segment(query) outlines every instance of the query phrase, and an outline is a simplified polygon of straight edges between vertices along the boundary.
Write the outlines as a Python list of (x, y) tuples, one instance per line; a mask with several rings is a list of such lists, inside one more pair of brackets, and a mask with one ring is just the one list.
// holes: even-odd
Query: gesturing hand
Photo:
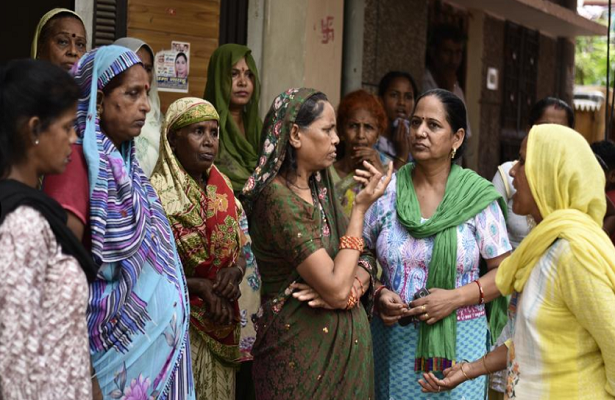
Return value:
[(352, 158), (355, 163), (363, 163), (363, 161), (366, 161), (373, 165), (376, 169), (382, 173), (385, 173), (385, 168), (382, 164), (380, 160), (379, 152), (372, 147), (362, 146), (358, 146), (353, 148)]
[(386, 177), (382, 179), (383, 174), (368, 162), (364, 161), (363, 164), (366, 170), (360, 169), (355, 170), (355, 175), (353, 178), (358, 182), (364, 185), (363, 189), (356, 195), (353, 207), (359, 207), (365, 212), (371, 205), (375, 201), (382, 195), (391, 180), (393, 168), (388, 169)]
[(458, 308), (456, 304), (459, 297), (451, 290), (432, 288), (428, 296), (415, 300), (410, 303), (411, 308), (408, 314), (417, 317), (428, 324), (433, 324), (449, 315)]

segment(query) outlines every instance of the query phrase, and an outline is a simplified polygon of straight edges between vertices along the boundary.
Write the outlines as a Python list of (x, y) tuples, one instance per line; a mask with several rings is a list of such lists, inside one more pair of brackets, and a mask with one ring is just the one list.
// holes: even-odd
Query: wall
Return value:
[(334, 106), (339, 103), (341, 84), (342, 45), (343, 33), (343, 0), (254, 0), (249, 2), (248, 19), (248, 46), (252, 49), (262, 83), (260, 106), (261, 117), (265, 115), (275, 97), (288, 88), (306, 86), (313, 87), (324, 92)]
[(190, 58), (189, 93), (180, 93), (160, 92), (161, 106), (164, 113), (170, 103), (179, 98), (187, 96), (202, 97), (204, 93), (208, 65), (210, 56), (218, 45), (220, 4), (220, 0), (183, 0), (170, 3), (164, 0), (128, 0), (128, 36), (140, 38), (149, 44), (155, 52), (171, 48), (171, 41), (183, 41), (191, 43)]
[(420, 87), (424, 71), (427, 34), (427, 22), (428, 0), (366, 0), (364, 34), (363, 61), (363, 88), (375, 92), (379, 82), (383, 75), (392, 70), (400, 70), (409, 72)]
[(536, 99), (539, 100), (548, 96), (557, 96), (557, 81), (559, 64), (557, 57), (557, 40), (545, 35), (540, 34), (538, 60), (538, 70)]
[(480, 122), (479, 127), (480, 133), (478, 147), (478, 173), (489, 180), (493, 177), (499, 164), (502, 98), (503, 94), (504, 52), (505, 22), (485, 14), (483, 31), (484, 46), (482, 76), (486, 78), (488, 67), (499, 69), (499, 82), (497, 90), (489, 90), (486, 86), (486, 79), (482, 79), (481, 88), (480, 113)]

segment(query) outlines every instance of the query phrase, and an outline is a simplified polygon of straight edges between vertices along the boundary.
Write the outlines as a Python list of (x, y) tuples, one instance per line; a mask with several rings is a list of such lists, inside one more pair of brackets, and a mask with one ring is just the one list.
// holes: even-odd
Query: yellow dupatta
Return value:
[(559, 125), (546, 124), (533, 127), (528, 136), (525, 170), (530, 188), (543, 219), (529, 234), (511, 256), (500, 264), (496, 278), (496, 284), (502, 294), (507, 295), (514, 291), (521, 292), (535, 265), (557, 238), (567, 239), (574, 257), (579, 263), (579, 273), (586, 273), (604, 276), (615, 291), (615, 250), (608, 236), (601, 228), (606, 209), (605, 192), (605, 176), (597, 160), (586, 141), (580, 134), (569, 128)]

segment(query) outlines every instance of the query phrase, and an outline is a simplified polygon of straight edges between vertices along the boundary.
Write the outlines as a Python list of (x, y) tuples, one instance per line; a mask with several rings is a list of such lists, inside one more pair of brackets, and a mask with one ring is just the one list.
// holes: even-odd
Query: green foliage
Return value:
[[(576, 37), (575, 67), (575, 83), (582, 85), (606, 85), (607, 57), (607, 36), (590, 36), (588, 37)], [(610, 55), (611, 61), (610, 86), (612, 86), (614, 81), (615, 75), (613, 70), (615, 57), (615, 46), (613, 46), (613, 37), (611, 41)]]

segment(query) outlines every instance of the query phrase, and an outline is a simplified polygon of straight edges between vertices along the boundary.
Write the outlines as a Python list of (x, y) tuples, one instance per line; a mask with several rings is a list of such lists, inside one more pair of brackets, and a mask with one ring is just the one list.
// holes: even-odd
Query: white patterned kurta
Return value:
[[(398, 220), (396, 209), (396, 177), (394, 173), (392, 180), (383, 196), (373, 204), (366, 214), (363, 234), (366, 246), (375, 253), (382, 269), (381, 282), (401, 296), (403, 302), (410, 302), (417, 291), (426, 286), (429, 265), (435, 238), (414, 239)], [(380, 400), (392, 400), (434, 398), (475, 400), (481, 398), (485, 392), (485, 377), (461, 385), (451, 392), (427, 395), (422, 392), (417, 380), (422, 377), (414, 371), (414, 362), (419, 329), (412, 324), (405, 327), (398, 325), (386, 328), (378, 316), (371, 322), (374, 348), (376, 398)], [(496, 201), (472, 218), (457, 227), (457, 278), (456, 287), (461, 287), (479, 278), (479, 260), (481, 256), (485, 259), (495, 258), (511, 250), (504, 217)], [(488, 325), (483, 304), (457, 309), (457, 361), (478, 359), (488, 351), (489, 339)], [(479, 296), (477, 287), (477, 302)]]

